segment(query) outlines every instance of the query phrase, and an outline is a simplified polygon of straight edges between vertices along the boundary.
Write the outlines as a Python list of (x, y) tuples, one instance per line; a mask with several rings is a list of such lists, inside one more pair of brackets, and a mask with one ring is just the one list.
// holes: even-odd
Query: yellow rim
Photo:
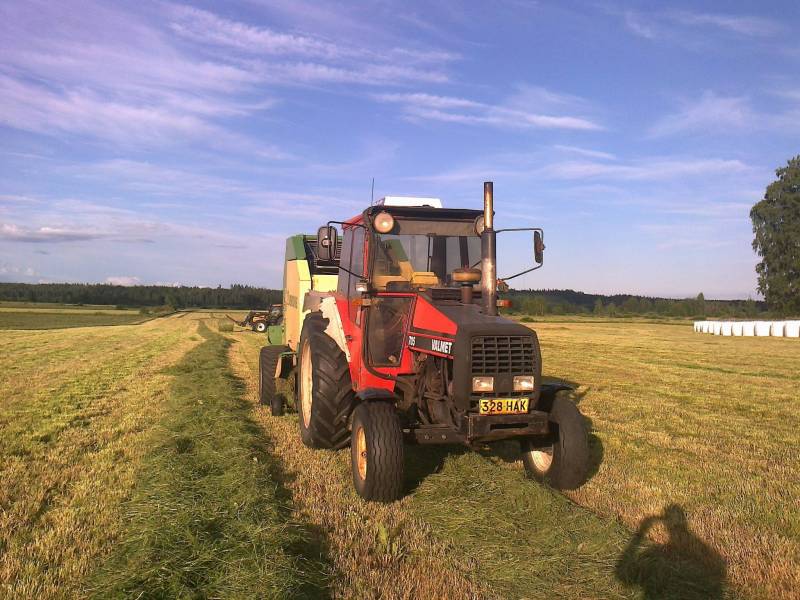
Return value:
[(357, 467), (359, 476), (362, 481), (366, 478), (367, 470), (367, 448), (364, 427), (359, 427), (355, 435), (355, 440), (357, 456)]
[(553, 459), (553, 450), (552, 447), (540, 450), (535, 450), (529, 451), (534, 465), (537, 470), (542, 473), (546, 473), (551, 467)]
[(301, 379), (300, 384), (300, 395), (304, 425), (309, 429), (312, 406), (313, 380), (312, 377), (312, 368), (310, 352), (310, 345), (307, 341), (303, 346), (301, 356), (300, 375)]

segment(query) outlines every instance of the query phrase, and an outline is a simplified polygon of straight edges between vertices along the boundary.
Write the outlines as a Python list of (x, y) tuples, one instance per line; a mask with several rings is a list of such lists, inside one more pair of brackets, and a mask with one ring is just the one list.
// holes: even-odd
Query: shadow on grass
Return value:
[(405, 494), (412, 494), (426, 478), (441, 471), (445, 461), (450, 456), (459, 456), (470, 451), (466, 447), (455, 445), (406, 445), (404, 449), (405, 455)]
[[(690, 599), (694, 598), (719, 599), (724, 597), (726, 574), (726, 563), (717, 551), (694, 534), (689, 527), (685, 512), (681, 506), (673, 504), (666, 507), (661, 514), (649, 516), (642, 521), (617, 563), (615, 574), (623, 584), (640, 587), (644, 598), (650, 600), (673, 598)], [(649, 532), (660, 523), (665, 528), (668, 538), (665, 543), (654, 543), (647, 541)]]
[(332, 568), (329, 556), (330, 550), (323, 530), (315, 525), (298, 521), (292, 513), (293, 497), (288, 485), (294, 481), (295, 477), (286, 472), (276, 454), (273, 442), (269, 438), (262, 427), (249, 416), (254, 405), (245, 398), (247, 382), (229, 371), (226, 376), (230, 379), (231, 385), (236, 391), (235, 399), (237, 410), (241, 416), (243, 430), (251, 436), (252, 442), (250, 449), (259, 462), (266, 465), (270, 480), (275, 484), (274, 491), (278, 515), (283, 522), (291, 523), (297, 534), (283, 547), (286, 552), (304, 564), (305, 569), (313, 572), (318, 576), (304, 580), (299, 589), (294, 590), (294, 597), (321, 599), (328, 599), (330, 595), (325, 578)]

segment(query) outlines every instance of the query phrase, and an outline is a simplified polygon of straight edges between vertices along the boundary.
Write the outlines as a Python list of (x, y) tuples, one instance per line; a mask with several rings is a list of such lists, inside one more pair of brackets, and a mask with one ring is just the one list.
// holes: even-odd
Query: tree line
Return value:
[(764, 313), (768, 307), (764, 302), (749, 300), (706, 300), (702, 292), (693, 298), (679, 299), (672, 299), (621, 294), (615, 295), (589, 294), (572, 290), (527, 290), (512, 290), (502, 295), (512, 300), (511, 313), (536, 316), (567, 314), (581, 314), (610, 317), (630, 315), (645, 315), (694, 318), (754, 318)]
[(32, 284), (20, 283), (0, 283), (0, 300), (18, 302), (42, 302), (79, 305), (86, 304), (113, 305), (123, 307), (160, 307), (167, 306), (175, 309), (188, 308), (215, 308), (248, 309), (266, 308), (271, 304), (280, 303), (282, 299), (282, 291), (236, 284), (228, 288), (191, 287), (187, 286), (121, 286), (105, 284), (63, 283)]
[[(18, 302), (42, 302), (79, 305), (90, 304), (143, 308), (168, 307), (175, 309), (188, 308), (253, 309), (265, 308), (282, 300), (282, 291), (236, 284), (228, 288), (152, 286), (119, 286), (104, 284), (60, 283), (44, 284), (0, 283), (0, 300)], [(626, 315), (654, 315), (680, 317), (738, 317), (743, 318), (754, 317), (764, 312), (767, 305), (751, 300), (706, 300), (701, 293), (695, 298), (679, 300), (628, 295), (612, 295), (592, 294), (569, 290), (516, 290), (512, 289), (502, 295), (512, 301), (510, 312), (527, 315), (588, 314), (612, 317)]]

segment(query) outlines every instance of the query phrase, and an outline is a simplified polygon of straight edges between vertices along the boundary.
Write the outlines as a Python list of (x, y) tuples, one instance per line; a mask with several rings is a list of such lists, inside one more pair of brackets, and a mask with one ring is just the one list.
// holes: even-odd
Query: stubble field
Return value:
[(265, 338), (249, 331), (218, 332), (216, 313), (177, 314), (136, 325), (0, 331), (0, 598), (179, 596), (298, 598), (613, 598), (800, 597), (800, 410), (796, 391), (800, 374), (800, 345), (792, 339), (711, 337), (692, 333), (691, 325), (581, 321), (528, 324), (540, 332), (546, 375), (578, 385), (573, 398), (592, 424), (593, 475), (584, 487), (565, 496), (524, 479), (514, 444), (498, 444), (474, 453), (455, 448), (407, 448), (406, 497), (391, 506), (364, 504), (350, 487), (349, 452), (311, 451), (300, 444), (295, 414), (273, 419), (255, 400), (257, 353)]

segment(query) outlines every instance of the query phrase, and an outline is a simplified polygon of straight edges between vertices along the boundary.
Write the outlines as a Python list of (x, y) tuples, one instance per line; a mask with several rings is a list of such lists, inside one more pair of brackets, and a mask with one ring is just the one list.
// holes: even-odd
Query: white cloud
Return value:
[(656, 38), (657, 36), (654, 24), (647, 22), (643, 16), (632, 11), (626, 11), (623, 15), (625, 25), (630, 31), (639, 36), (651, 40)]
[(756, 116), (746, 98), (736, 97), (722, 97), (707, 91), (701, 97), (698, 101), (686, 104), (682, 110), (659, 119), (649, 130), (651, 136), (662, 136), (685, 132), (694, 132), (715, 131), (746, 128), (756, 125)]
[(110, 276), (105, 279), (105, 283), (112, 285), (119, 286), (133, 286), (141, 284), (141, 280), (139, 277), (131, 276)]
[(96, 240), (107, 236), (93, 229), (70, 228), (45, 226), (37, 228), (22, 227), (15, 224), (3, 223), (0, 227), (0, 240), (16, 242), (39, 243), (57, 243)]
[[(435, 95), (424, 93), (386, 93), (373, 95), (374, 99), (380, 102), (401, 104), (404, 116), (410, 120), (428, 120), (475, 125), (482, 125), (513, 129), (541, 128), (546, 129), (600, 130), (603, 126), (583, 117), (547, 114), (525, 111), (521, 98), (515, 96), (509, 106), (489, 104), (465, 98)], [(552, 104), (558, 96), (554, 94), (547, 100)]]
[(677, 11), (669, 14), (670, 18), (683, 25), (700, 27), (709, 26), (748, 36), (765, 36), (773, 34), (780, 30), (780, 25), (773, 20), (761, 17), (693, 12), (687, 11)]
[(567, 145), (556, 145), (553, 147), (557, 150), (569, 153), (572, 153), (592, 158), (611, 160), (615, 160), (616, 156), (611, 153)]

